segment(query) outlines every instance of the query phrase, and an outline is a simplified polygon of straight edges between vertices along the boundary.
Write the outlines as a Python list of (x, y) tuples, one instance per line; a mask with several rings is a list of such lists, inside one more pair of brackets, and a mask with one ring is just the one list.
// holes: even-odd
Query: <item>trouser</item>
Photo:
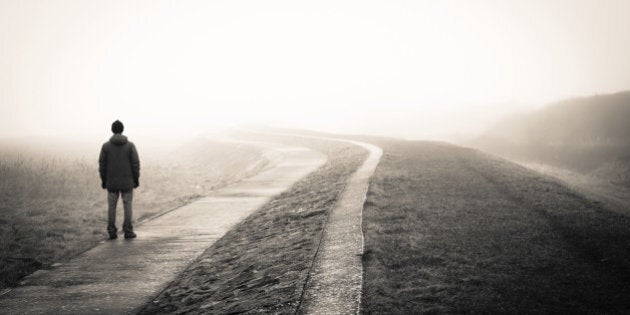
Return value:
[(108, 190), (108, 224), (107, 229), (109, 233), (117, 233), (116, 220), (116, 211), (119, 195), (119, 193), (122, 197), (122, 201), (124, 210), (124, 214), (123, 231), (128, 232), (133, 231), (132, 220), (132, 209), (133, 189), (123, 191), (119, 190)]

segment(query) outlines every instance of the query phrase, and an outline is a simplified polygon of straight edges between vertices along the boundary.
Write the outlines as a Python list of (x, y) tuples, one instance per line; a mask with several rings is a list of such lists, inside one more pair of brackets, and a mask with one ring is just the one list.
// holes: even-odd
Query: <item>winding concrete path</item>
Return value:
[(64, 264), (47, 271), (40, 271), (24, 279), (24, 284), (0, 297), (0, 314), (133, 314), (149, 302), (198, 256), (237, 223), (262, 206), (273, 196), (284, 191), (297, 181), (325, 163), (327, 157), (310, 149), (281, 146), (277, 145), (269, 150), (275, 161), (272, 167), (255, 176), (220, 190), (209, 196), (158, 217), (137, 227), (138, 238), (133, 240), (120, 239), (103, 243)]
[(364, 162), (350, 178), (344, 191), (332, 211), (327, 221), (320, 246), (316, 256), (312, 271), (309, 275), (299, 312), (313, 314), (357, 314), (360, 309), (363, 269), (362, 264), (362, 256), (364, 249), (362, 226), (362, 213), (370, 178), (373, 174), (382, 156), (382, 149), (378, 147), (367, 143), (333, 138), (320, 138), (323, 139), (347, 142), (365, 148), (370, 153)]

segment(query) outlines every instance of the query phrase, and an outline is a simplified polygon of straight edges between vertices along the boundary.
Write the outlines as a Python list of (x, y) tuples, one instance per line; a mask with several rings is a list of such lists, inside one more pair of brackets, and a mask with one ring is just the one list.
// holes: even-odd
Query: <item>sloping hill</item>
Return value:
[(483, 314), (554, 313), (627, 313), (630, 308), (630, 249), (630, 217), (613, 212), (603, 205), (578, 194), (553, 179), (501, 159), (473, 150), (442, 143), (375, 139), (371, 142), (383, 148), (384, 154), (371, 181), (364, 209), (363, 225), (365, 238), (364, 269), (362, 309), (365, 314), (479, 313)]
[(521, 143), (576, 145), (626, 145), (630, 144), (630, 95), (630, 91), (620, 93), (571, 99), (548, 105), (540, 110), (528, 114), (511, 117), (501, 122), (488, 131), (488, 135), (493, 137), (504, 138)]
[(470, 143), (474, 147), (510, 158), (544, 163), (569, 169), (609, 180), (614, 183), (626, 186), (630, 185), (630, 91), (607, 95), (600, 95), (566, 100), (546, 106), (540, 110), (507, 118), (494, 126), (483, 136)]

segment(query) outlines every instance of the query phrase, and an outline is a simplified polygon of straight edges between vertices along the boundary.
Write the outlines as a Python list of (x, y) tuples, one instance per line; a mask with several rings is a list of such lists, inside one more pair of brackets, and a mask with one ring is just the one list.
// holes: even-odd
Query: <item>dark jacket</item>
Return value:
[(116, 134), (111, 137), (109, 141), (103, 144), (99, 158), (99, 171), (101, 179), (108, 190), (130, 190), (138, 186), (139, 178), (140, 164), (138, 154), (134, 144), (128, 141), (126, 136), (120, 134)]

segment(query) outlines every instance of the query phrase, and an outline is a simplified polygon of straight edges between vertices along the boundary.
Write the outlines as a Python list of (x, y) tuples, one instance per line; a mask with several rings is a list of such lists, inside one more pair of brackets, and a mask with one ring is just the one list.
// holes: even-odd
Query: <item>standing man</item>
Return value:
[(102, 147), (99, 158), (99, 171), (102, 182), (102, 188), (108, 190), (108, 224), (107, 229), (110, 239), (117, 239), (116, 214), (116, 209), (119, 196), (122, 196), (122, 200), (124, 211), (124, 215), (123, 230), (125, 239), (135, 238), (136, 234), (133, 231), (132, 220), (132, 209), (133, 189), (139, 187), (139, 176), (140, 164), (138, 154), (134, 144), (128, 141), (127, 137), (122, 135), (125, 126), (119, 120), (112, 123), (111, 130), (114, 134)]

